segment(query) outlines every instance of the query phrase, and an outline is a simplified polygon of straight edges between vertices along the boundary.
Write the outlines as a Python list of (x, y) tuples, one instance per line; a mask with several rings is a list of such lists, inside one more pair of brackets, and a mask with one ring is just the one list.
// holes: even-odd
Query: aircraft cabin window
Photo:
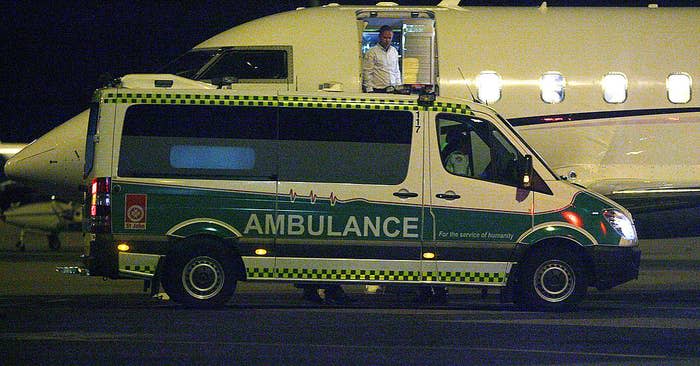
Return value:
[(683, 73), (673, 73), (668, 76), (666, 82), (668, 100), (672, 103), (677, 104), (684, 104), (690, 102), (692, 95), (692, 80), (689, 74)]
[(612, 72), (605, 75), (602, 80), (603, 95), (604, 99), (607, 103), (616, 104), (624, 103), (627, 98), (628, 82), (627, 78), (624, 74), (617, 72)]
[(502, 85), (502, 80), (500, 75), (493, 71), (482, 71), (476, 78), (477, 92), (479, 100), (487, 104), (492, 104), (501, 99)]
[(158, 73), (171, 74), (195, 80), (200, 71), (216, 56), (220, 53), (220, 49), (207, 49), (205, 50), (192, 50), (172, 61), (156, 72)]
[(265, 46), (263, 47), (237, 47), (217, 49), (192, 50), (160, 69), (158, 73), (172, 74), (198, 81), (229, 84), (238, 82), (255, 83), (286, 83), (292, 81), (292, 48), (288, 46)]
[(286, 80), (288, 76), (287, 61), (287, 55), (285, 50), (231, 50), (224, 53), (211, 65), (205, 70), (199, 78), (201, 80), (210, 80), (230, 77), (239, 80)]
[(545, 103), (552, 104), (560, 103), (564, 100), (565, 94), (565, 85), (566, 81), (562, 74), (558, 72), (548, 72), (543, 74), (540, 80), (541, 98)]

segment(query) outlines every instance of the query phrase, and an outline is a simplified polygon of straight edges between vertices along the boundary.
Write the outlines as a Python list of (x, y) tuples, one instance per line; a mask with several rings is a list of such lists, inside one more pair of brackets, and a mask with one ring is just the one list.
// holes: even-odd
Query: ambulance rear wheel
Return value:
[(172, 299), (189, 307), (206, 308), (219, 307), (225, 305), (231, 298), (236, 288), (237, 276), (233, 256), (213, 239), (200, 239), (195, 243), (186, 243), (181, 251), (170, 255), (167, 262), (162, 285)]
[(553, 248), (538, 248), (524, 261), (518, 286), (517, 301), (529, 310), (560, 311), (566, 311), (574, 309), (587, 293), (587, 280), (581, 264), (580, 258), (566, 249), (557, 247)]

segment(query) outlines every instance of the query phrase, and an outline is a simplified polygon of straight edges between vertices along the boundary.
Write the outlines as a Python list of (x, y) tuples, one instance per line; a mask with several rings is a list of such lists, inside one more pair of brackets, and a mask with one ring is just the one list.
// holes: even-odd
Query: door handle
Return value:
[(397, 192), (394, 192), (393, 195), (395, 196), (403, 199), (417, 197), (418, 195), (418, 193), (411, 192), (405, 189), (402, 189)]
[(461, 198), (461, 196), (452, 191), (446, 191), (448, 192), (436, 194), (436, 197), (442, 199), (448, 200), (449, 201)]

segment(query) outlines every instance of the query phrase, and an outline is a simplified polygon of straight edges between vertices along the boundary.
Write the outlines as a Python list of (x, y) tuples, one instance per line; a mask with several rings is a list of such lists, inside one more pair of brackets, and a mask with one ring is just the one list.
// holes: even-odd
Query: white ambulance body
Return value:
[[(506, 121), (488, 107), (456, 99), (383, 94), (305, 93), (197, 88), (143, 88), (118, 86), (97, 91), (88, 126), (85, 173), (88, 180), (86, 223), (88, 234), (84, 273), (97, 276), (145, 279), (156, 291), (160, 283), (174, 300), (193, 306), (222, 306), (232, 295), (239, 280), (287, 282), (316, 285), (341, 284), (394, 284), (423, 286), (497, 286), (528, 307), (550, 310), (568, 309), (580, 302), (589, 286), (606, 289), (638, 277), (640, 253), (631, 216), (625, 209), (604, 197), (559, 179)], [(179, 78), (162, 75), (131, 75), (124, 79), (132, 85), (175, 84)]]

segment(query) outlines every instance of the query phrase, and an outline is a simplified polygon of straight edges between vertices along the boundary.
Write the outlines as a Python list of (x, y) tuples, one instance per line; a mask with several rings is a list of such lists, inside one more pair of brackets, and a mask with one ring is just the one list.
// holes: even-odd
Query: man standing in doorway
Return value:
[(380, 93), (391, 92), (397, 86), (402, 84), (401, 79), (398, 62), (398, 51), (390, 45), (393, 37), (393, 31), (391, 27), (387, 25), (383, 25), (379, 31), (379, 41), (374, 47), (370, 48), (364, 56), (363, 67), (363, 87), (365, 92), (371, 92)]

